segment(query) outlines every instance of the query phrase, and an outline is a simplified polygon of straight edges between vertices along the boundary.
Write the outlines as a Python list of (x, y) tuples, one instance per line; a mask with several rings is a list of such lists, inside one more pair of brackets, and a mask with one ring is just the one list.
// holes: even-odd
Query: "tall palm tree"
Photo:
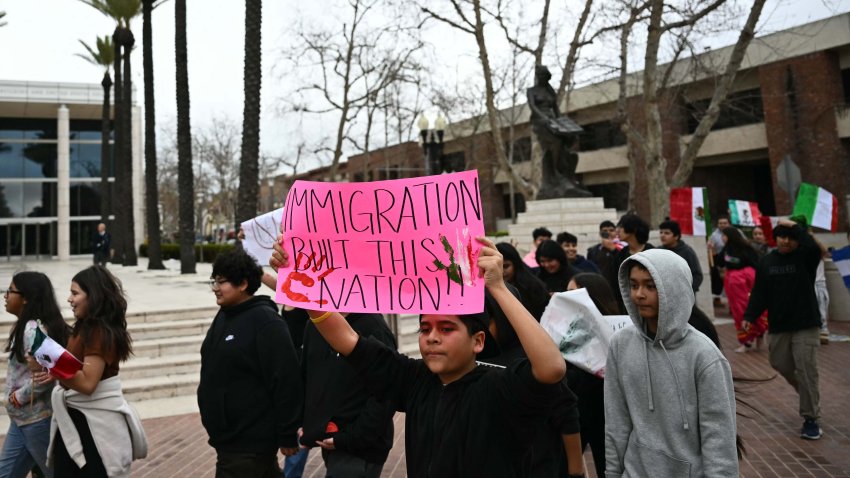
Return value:
[(152, 10), (163, 1), (142, 0), (143, 16), (143, 58), (144, 80), (145, 122), (145, 181), (146, 203), (146, 221), (148, 233), (148, 270), (165, 269), (162, 261), (160, 227), (158, 204), (157, 164), (156, 147), (154, 86), (154, 78), (152, 54), (152, 31), (151, 20)]
[(115, 179), (114, 210), (118, 212), (113, 225), (113, 243), (116, 252), (114, 261), (131, 266), (137, 265), (137, 259), (134, 240), (132, 166), (131, 127), (132, 95), (132, 83), (130, 71), (130, 56), (135, 39), (130, 28), (130, 21), (141, 13), (141, 0), (79, 0), (96, 9), (116, 22), (113, 40), (115, 51), (114, 65), (115, 85), (115, 101), (114, 154), (113, 167)]
[(190, 120), (190, 102), (188, 80), (186, 30), (186, 0), (175, 0), (175, 47), (176, 69), (177, 125), (178, 175), (180, 252), (181, 268), (181, 274), (196, 273), (196, 266), (194, 254), (194, 199)]
[(238, 193), (236, 227), (244, 221), (251, 219), (257, 215), (257, 203), (259, 195), (259, 174), (258, 170), (259, 154), (260, 106), (261, 74), (261, 46), (262, 0), (246, 0), (245, 5), (244, 81), (244, 97), (242, 139), (240, 163), (240, 179)]
[(93, 65), (104, 68), (104, 75), (101, 83), (103, 90), (102, 122), (101, 129), (101, 162), (100, 166), (101, 178), (101, 188), (100, 200), (101, 222), (109, 223), (109, 213), (110, 199), (108, 178), (110, 173), (111, 157), (109, 141), (111, 127), (110, 122), (111, 116), (110, 105), (112, 82), (110, 70), (114, 60), (114, 48), (110, 36), (106, 35), (96, 39), (96, 48), (91, 47), (83, 41), (79, 40), (88, 54), (76, 54)]

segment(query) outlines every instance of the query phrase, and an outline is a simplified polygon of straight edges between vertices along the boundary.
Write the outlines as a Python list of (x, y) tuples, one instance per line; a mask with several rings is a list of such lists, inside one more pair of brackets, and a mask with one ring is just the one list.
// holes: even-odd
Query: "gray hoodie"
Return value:
[[(621, 329), (612, 337), (606, 367), (605, 387), (606, 477), (738, 477), (736, 444), (735, 400), (730, 366), (716, 346), (704, 335), (687, 324), (694, 301), (691, 272), (685, 260), (669, 250), (651, 249), (634, 255), (622, 264), (619, 271), (619, 285), (628, 312), (635, 326)], [(644, 322), (630, 296), (629, 265), (633, 260), (641, 263), (649, 272), (655, 283), (659, 301), (657, 333), (653, 339), (647, 335)]]

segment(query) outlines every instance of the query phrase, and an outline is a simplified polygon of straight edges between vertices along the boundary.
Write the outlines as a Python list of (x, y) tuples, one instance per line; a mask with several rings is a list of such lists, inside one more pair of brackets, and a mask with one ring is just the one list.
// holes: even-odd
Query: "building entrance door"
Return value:
[(25, 222), (8, 222), (0, 223), (0, 257), (5, 256), (6, 260), (32, 258), (48, 258), (55, 254), (56, 234), (56, 221), (27, 221)]

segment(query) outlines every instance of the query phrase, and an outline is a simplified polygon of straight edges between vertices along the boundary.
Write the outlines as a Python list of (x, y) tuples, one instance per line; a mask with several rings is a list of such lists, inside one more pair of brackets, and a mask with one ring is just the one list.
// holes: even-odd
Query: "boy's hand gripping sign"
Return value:
[(407, 179), (359, 183), (340, 183), (296, 181), (288, 193), (283, 221), (284, 239), (282, 244), (289, 257), (289, 267), (278, 270), (276, 302), (306, 309), (382, 313), (445, 313), (456, 314), (477, 313), (483, 311), (484, 281), (478, 278), (477, 258), (479, 246), (474, 238), (484, 235), (483, 218), (477, 171)]

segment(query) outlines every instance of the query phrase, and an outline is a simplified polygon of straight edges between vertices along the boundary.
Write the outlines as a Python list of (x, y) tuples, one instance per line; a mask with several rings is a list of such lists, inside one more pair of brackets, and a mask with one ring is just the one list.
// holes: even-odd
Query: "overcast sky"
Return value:
[[(100, 83), (102, 71), (73, 55), (84, 50), (77, 40), (82, 39), (93, 45), (96, 35), (111, 34), (114, 28), (112, 21), (80, 2), (72, 0), (0, 0), (0, 11), (5, 11), (7, 25), (0, 28), (0, 79), (19, 80)], [(234, 0), (187, 0), (189, 76), (193, 127), (204, 124), (213, 116), (227, 115), (241, 125), (243, 90), (244, 3)], [(277, 0), (263, 2), (263, 64), (261, 150), (273, 155), (286, 154), (296, 140), (293, 122), (276, 115), (276, 107), (287, 90), (279, 79), (279, 69), (272, 68), (280, 62), (280, 50), (285, 43), (285, 36), (303, 15), (317, 23), (330, 14), (325, 5), (331, 0), (318, 0), (312, 3)], [(174, 88), (174, 2), (170, 1), (153, 12), (157, 120), (159, 124), (173, 122), (176, 112)], [(805, 23), (850, 10), (850, 0), (769, 0), (761, 24), (761, 31), (774, 31)], [(430, 28), (425, 39), (435, 43), (444, 63), (439, 70), (443, 75), (474, 75), (478, 67), (473, 40), (441, 28)], [(141, 18), (133, 24), (137, 48), (133, 56), (133, 76), (138, 101), (142, 102)], [(306, 123), (308, 129), (335, 130), (335, 118), (329, 117)], [(722, 45), (734, 42), (733, 37), (713, 39)], [(303, 131), (305, 135), (320, 136), (317, 131)]]

